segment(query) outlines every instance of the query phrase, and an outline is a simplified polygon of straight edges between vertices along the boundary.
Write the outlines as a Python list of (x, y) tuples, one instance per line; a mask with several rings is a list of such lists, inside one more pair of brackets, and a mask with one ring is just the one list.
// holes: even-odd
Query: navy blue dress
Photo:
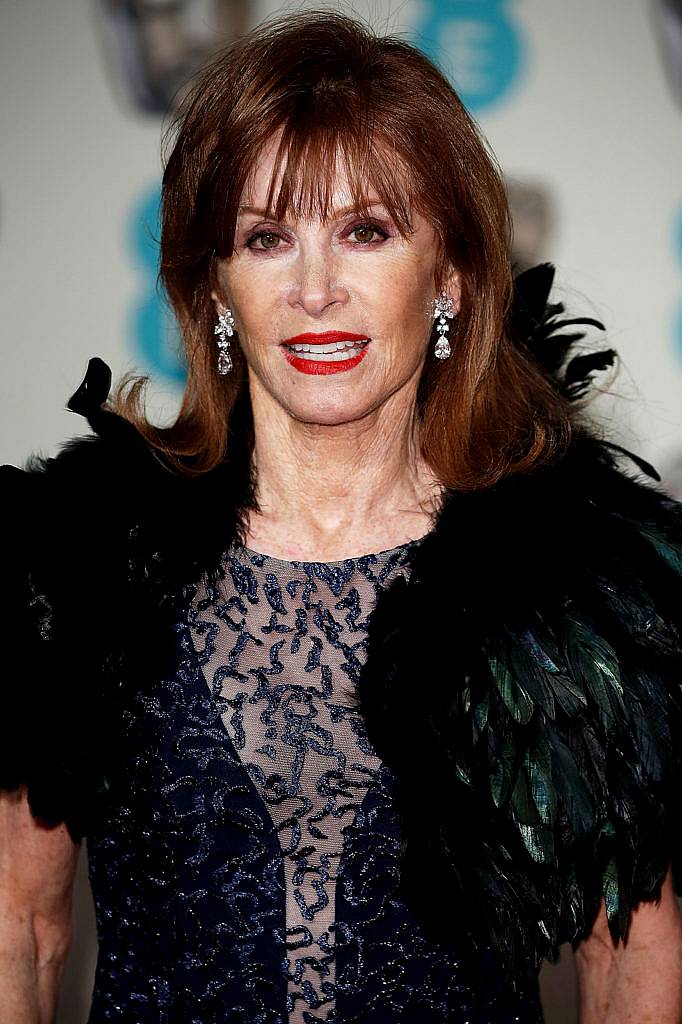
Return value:
[[(286, 561), (233, 544), (224, 556), (217, 586), (202, 580), (185, 589), (176, 618), (176, 669), (154, 689), (140, 695), (133, 711), (140, 740), (131, 770), (132, 787), (87, 841), (100, 948), (89, 1024), (112, 1020), (135, 1024), (441, 1024), (540, 1024), (543, 1020), (536, 978), (512, 992), (491, 950), (475, 954), (452, 920), (452, 948), (433, 946), (397, 895), (400, 830), (392, 801), (393, 775), (369, 745), (361, 717), (352, 709), (354, 688), (365, 656), (367, 625), (377, 593), (399, 573), (408, 574), (417, 539), (379, 553), (328, 563)], [(439, 901), (438, 877), (424, 878), (424, 900)]]

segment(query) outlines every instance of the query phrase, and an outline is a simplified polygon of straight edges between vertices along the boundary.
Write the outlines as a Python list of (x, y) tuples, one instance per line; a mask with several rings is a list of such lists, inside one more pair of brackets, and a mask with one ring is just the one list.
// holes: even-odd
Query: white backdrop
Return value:
[[(625, 397), (598, 401), (599, 415), (611, 417), (622, 440), (656, 464), (670, 489), (682, 491), (682, 410), (682, 95), (682, 27), (665, 0), (425, 0), (356, 2), (342, 9), (368, 16), (382, 32), (402, 31), (441, 60), (481, 125), (506, 174), (513, 201), (519, 250), (525, 259), (551, 259), (557, 266), (558, 294), (573, 312), (603, 319), (625, 365), (615, 391)], [(32, 451), (54, 453), (62, 439), (87, 431), (85, 421), (64, 409), (67, 399), (79, 384), (92, 354), (107, 360), (116, 378), (129, 367), (154, 374), (152, 411), (161, 419), (171, 418), (179, 398), (178, 367), (160, 344), (159, 316), (153, 293), (154, 249), (144, 238), (144, 221), (152, 227), (160, 170), (160, 115), (135, 104), (134, 73), (121, 74), (126, 50), (110, 12), (117, 6), (88, 0), (4, 0), (0, 8), (0, 252), (2, 373), (0, 379), (0, 461), (19, 464)], [(62, 1022), (84, 1022), (93, 965), (92, 908), (84, 885), (78, 893), (78, 929), (63, 996)], [(183, 29), (203, 46), (221, 16), (228, 32), (250, 26), (281, 6), (267, 2), (188, 0), (191, 17)], [(542, 974), (548, 1024), (575, 1020), (570, 960), (565, 967)]]

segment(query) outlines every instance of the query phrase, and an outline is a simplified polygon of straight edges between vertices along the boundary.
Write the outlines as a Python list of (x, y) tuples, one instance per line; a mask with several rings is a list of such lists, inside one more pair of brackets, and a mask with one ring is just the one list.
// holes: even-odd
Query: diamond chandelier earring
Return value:
[(438, 359), (447, 359), (451, 354), (451, 348), (446, 335), (450, 328), (447, 319), (451, 319), (455, 316), (455, 312), (452, 301), (445, 293), (440, 293), (442, 294), (433, 300), (434, 314), (434, 319), (438, 318), (437, 330), (439, 335), (435, 348), (435, 354)]
[(232, 361), (229, 350), (229, 343), (228, 338), (234, 334), (234, 317), (230, 309), (226, 309), (218, 315), (218, 321), (214, 329), (214, 334), (218, 336), (217, 346), (219, 351), (218, 360), (218, 373), (225, 376), (232, 368)]

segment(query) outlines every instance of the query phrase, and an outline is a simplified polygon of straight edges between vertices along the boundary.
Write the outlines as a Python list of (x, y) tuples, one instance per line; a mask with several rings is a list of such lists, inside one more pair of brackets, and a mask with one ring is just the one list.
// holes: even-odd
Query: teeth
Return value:
[(335, 350), (319, 351), (325, 346), (305, 346), (301, 351), (298, 347), (290, 346), (286, 346), (291, 350), (293, 350), (309, 359), (320, 361), (341, 361), (353, 357), (359, 353), (364, 346), (357, 343), (350, 343), (356, 346), (352, 348), (348, 348), (344, 346), (339, 350)]
[(319, 345), (304, 344), (286, 345), (289, 350), (298, 354), (303, 355), (307, 358), (319, 361), (339, 361), (354, 357), (366, 346), (367, 342), (345, 341)]
[(340, 341), (338, 342), (323, 344), (294, 344), (286, 346), (296, 352), (308, 352), (310, 351), (322, 353), (327, 353), (359, 346), (357, 341)]

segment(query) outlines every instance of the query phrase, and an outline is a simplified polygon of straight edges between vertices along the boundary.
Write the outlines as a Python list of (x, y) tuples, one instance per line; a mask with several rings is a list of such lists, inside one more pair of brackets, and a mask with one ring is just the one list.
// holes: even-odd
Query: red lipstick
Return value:
[[(288, 362), (300, 372), (317, 375), (324, 375), (350, 370), (361, 362), (371, 341), (367, 336), (350, 332), (332, 330), (321, 333), (303, 333), (292, 337), (281, 343), (283, 353)], [(330, 350), (328, 358), (322, 358), (322, 352), (319, 356), (311, 357), (305, 352), (297, 352), (288, 346), (295, 345), (331, 345), (339, 342), (357, 342), (357, 345), (350, 345), (348, 350), (351, 355), (347, 358), (340, 358), (340, 350), (336, 350), (338, 356)]]
[(284, 340), (281, 344), (326, 344), (341, 341), (364, 341), (370, 339), (365, 335), (336, 330), (332, 330), (322, 333), (302, 333)]

